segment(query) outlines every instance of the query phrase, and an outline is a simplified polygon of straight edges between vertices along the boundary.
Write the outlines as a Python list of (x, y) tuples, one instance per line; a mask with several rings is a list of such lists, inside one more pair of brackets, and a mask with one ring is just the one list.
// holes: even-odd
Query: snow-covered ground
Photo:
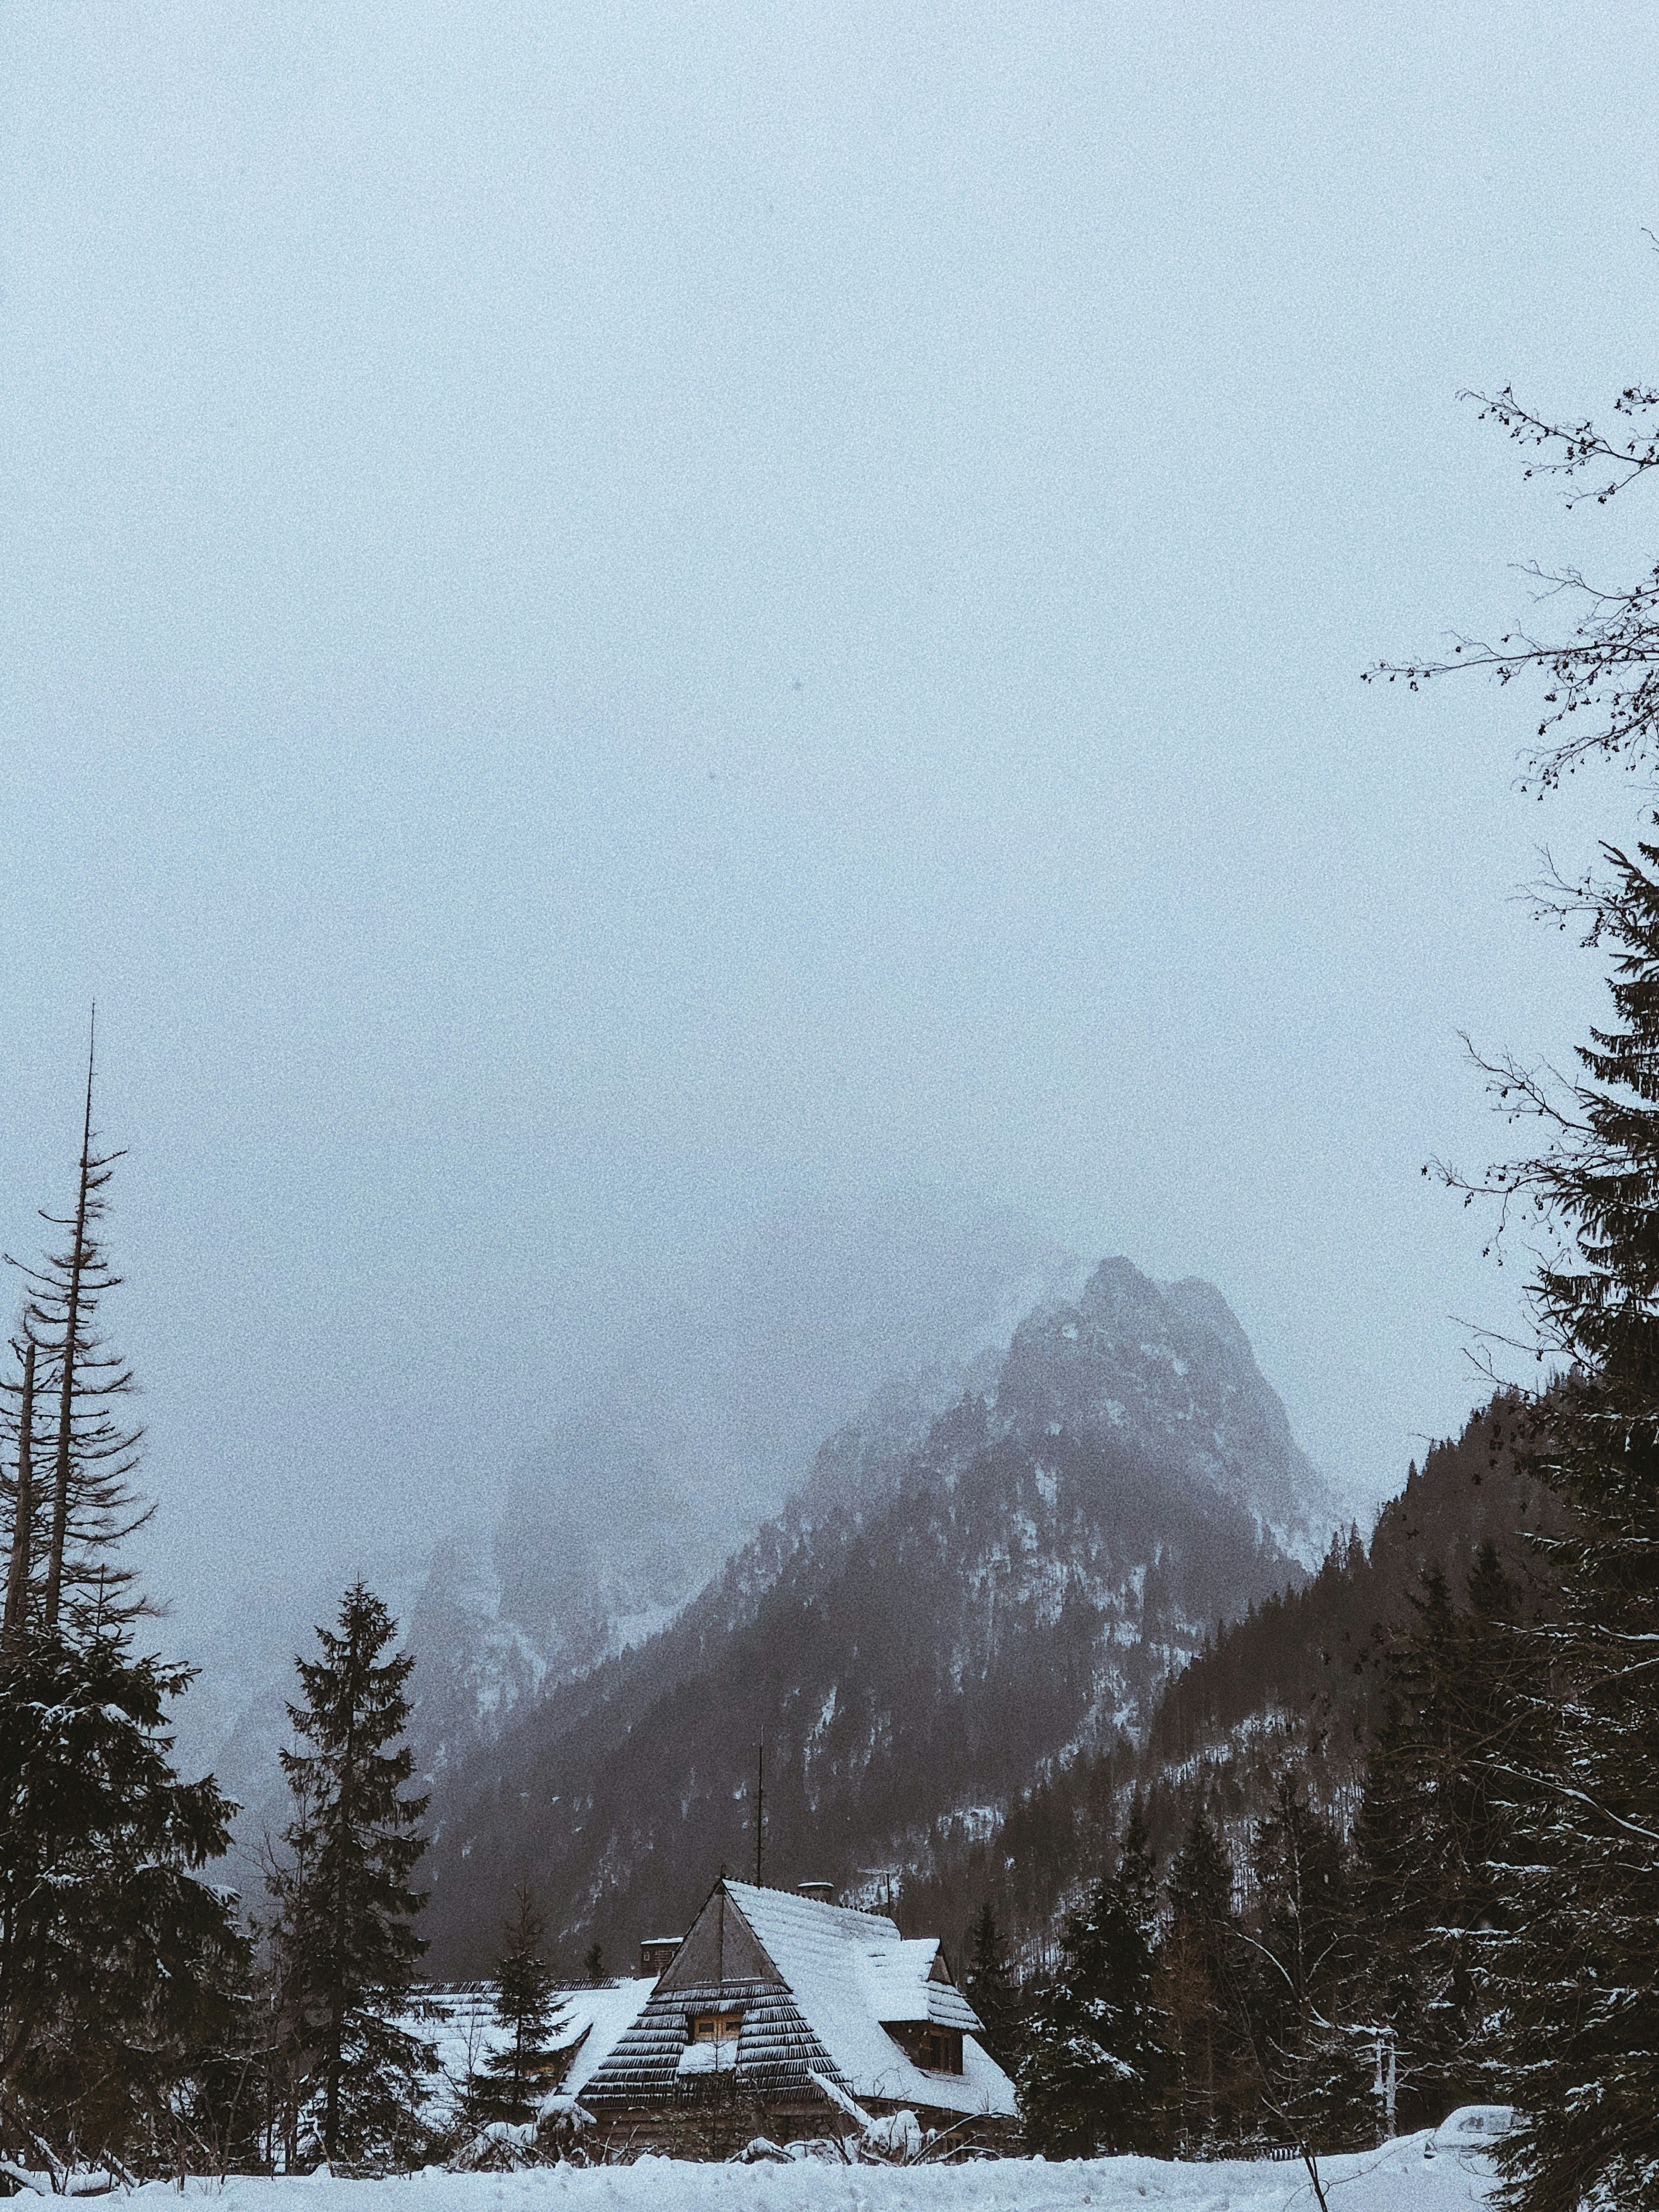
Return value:
[[(222, 2185), (192, 2182), (188, 2193), (214, 2197), (217, 2212), (1316, 2212), (1306, 2175), (1298, 2166), (1264, 2163), (1178, 2164), (1131, 2157), (1064, 2164), (1010, 2159), (967, 2166), (852, 2166), (820, 2164), (696, 2165), (647, 2157), (631, 2166), (580, 2169), (561, 2165), (515, 2173), (456, 2175), (437, 2171), (389, 2181), (233, 2179)], [(1425, 2159), (1425, 2136), (1413, 2135), (1376, 2152), (1321, 2162), (1332, 2212), (1444, 2212), (1491, 2203), (1496, 2183), (1489, 2160), (1463, 2150)], [(155, 2183), (135, 2192), (155, 2212), (179, 2200), (176, 2186)]]

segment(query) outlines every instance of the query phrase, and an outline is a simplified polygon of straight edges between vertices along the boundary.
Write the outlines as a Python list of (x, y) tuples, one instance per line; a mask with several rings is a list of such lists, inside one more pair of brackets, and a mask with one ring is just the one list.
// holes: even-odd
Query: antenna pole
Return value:
[(755, 1884), (757, 1888), (763, 1886), (763, 1849), (764, 1808), (764, 1753), (763, 1741), (757, 1747), (757, 1783), (755, 1852)]

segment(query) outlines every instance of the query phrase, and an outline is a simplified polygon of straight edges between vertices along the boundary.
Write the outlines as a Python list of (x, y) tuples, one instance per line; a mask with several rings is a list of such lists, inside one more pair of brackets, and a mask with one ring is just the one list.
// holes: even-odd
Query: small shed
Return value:
[(583, 2084), (582, 2100), (613, 2142), (711, 2155), (761, 2132), (777, 2139), (850, 2132), (903, 2109), (963, 2148), (1006, 2145), (1018, 2124), (1012, 2082), (978, 2041), (981, 2024), (949, 1975), (937, 1938), (905, 1939), (890, 1919), (791, 1892), (721, 1880), (665, 1965), (640, 2012)]

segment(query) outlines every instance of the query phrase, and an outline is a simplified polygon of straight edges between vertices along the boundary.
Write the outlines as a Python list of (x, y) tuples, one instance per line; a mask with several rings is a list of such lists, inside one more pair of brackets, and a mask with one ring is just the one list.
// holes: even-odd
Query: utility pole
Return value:
[(764, 1795), (764, 1753), (763, 1741), (757, 1747), (757, 1781), (755, 1845), (755, 1887), (763, 1887)]

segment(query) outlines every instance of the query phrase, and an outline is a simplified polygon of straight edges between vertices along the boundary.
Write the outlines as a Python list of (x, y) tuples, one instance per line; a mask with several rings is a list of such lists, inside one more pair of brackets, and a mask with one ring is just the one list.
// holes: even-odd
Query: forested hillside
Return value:
[(1029, 1964), (1039, 1964), (1053, 1946), (1064, 1904), (1111, 1858), (1127, 1796), (1142, 1790), (1153, 1852), (1166, 1865), (1200, 1805), (1245, 1865), (1254, 1826), (1267, 1813), (1286, 1762), (1293, 1763), (1316, 1803), (1346, 1826), (1354, 1814), (1390, 1664), (1422, 1608), (1430, 1576), (1437, 1571), (1459, 1605), (1484, 1546), (1492, 1546), (1515, 1590), (1522, 1618), (1532, 1617), (1551, 1600), (1541, 1554), (1528, 1538), (1560, 1527), (1559, 1502), (1515, 1462), (1516, 1402), (1502, 1396), (1474, 1413), (1458, 1437), (1434, 1445), (1381, 1514), (1368, 1545), (1353, 1530), (1335, 1538), (1316, 1574), (1295, 1577), (1223, 1625), (1159, 1687), (1138, 1741), (1123, 1732), (1050, 1766), (988, 1822), (947, 1818), (935, 1825), (926, 1861), (906, 1877), (902, 1902), (907, 1922), (938, 1931), (964, 1954), (973, 1918), (987, 1902)]
[(902, 1433), (832, 1442), (799, 1505), (743, 1553), (716, 1586), (665, 1634), (549, 1698), (439, 1792), (429, 1929), (441, 1970), (470, 1971), (495, 1935), (507, 1887), (527, 1876), (557, 1905), (559, 1941), (572, 1960), (594, 1940), (620, 1957), (641, 1934), (684, 1921), (722, 1864), (753, 1871), (757, 1750), (767, 1750), (764, 1863), (769, 1879), (821, 1878), (883, 1893), (930, 1856), (933, 1831), (951, 1815), (982, 1826), (1048, 1767), (1148, 1723), (1159, 1686), (1224, 1618), (1272, 1594), (1300, 1570), (1262, 1522), (1300, 1531), (1321, 1509), (1321, 1492), (1231, 1314), (1207, 1285), (1160, 1290), (1122, 1260), (1103, 1263), (1077, 1306), (1046, 1305), (1017, 1332), (993, 1401), (972, 1395), (931, 1425), (919, 1445)]

